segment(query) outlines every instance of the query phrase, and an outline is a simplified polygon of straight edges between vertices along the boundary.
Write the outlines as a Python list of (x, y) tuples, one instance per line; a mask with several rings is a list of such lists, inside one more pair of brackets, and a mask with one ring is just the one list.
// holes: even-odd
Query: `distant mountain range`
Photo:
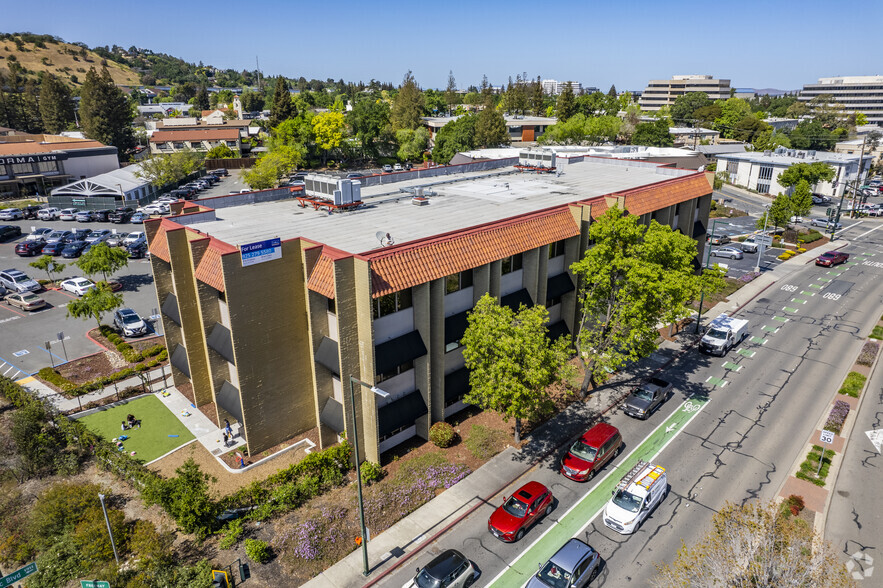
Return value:
[(776, 97), (784, 95), (797, 93), (800, 90), (783, 90), (772, 88), (737, 88), (736, 92), (740, 93), (745, 92), (752, 92), (759, 96), (768, 95), (772, 97)]

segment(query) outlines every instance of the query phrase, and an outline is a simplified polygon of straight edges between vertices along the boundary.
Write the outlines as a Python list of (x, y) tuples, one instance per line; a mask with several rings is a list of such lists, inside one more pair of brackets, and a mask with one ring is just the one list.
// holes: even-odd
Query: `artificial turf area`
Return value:
[[(149, 462), (193, 439), (193, 435), (184, 425), (156, 396), (151, 394), (134, 400), (123, 405), (105, 409), (79, 419), (90, 429), (109, 441), (124, 434), (130, 437), (122, 443), (126, 452), (136, 451), (134, 458)], [(129, 413), (141, 421), (141, 427), (121, 431), (121, 424)], [(168, 435), (178, 435), (173, 438)]]

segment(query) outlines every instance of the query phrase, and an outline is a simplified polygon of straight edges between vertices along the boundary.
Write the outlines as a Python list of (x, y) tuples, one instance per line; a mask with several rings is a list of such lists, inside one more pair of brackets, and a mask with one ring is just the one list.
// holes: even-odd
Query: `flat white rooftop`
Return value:
[[(560, 175), (521, 174), (511, 167), (368, 187), (362, 189), (363, 206), (354, 211), (333, 213), (300, 207), (294, 199), (216, 209), (217, 220), (188, 224), (202, 232), (235, 246), (277, 237), (287, 239), (302, 237), (352, 253), (363, 253), (380, 248), (376, 233), (390, 234), (396, 245), (552, 207), (648, 185), (696, 172), (659, 167), (655, 164), (612, 160), (593, 160), (568, 165)], [(412, 204), (412, 194), (402, 192), (403, 188), (418, 186), (435, 192), (428, 205), (419, 206)]]

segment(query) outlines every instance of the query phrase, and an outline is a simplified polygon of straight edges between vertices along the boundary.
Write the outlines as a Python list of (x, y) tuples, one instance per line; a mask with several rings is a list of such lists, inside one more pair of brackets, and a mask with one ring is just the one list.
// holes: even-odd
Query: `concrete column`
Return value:
[(431, 376), (432, 372), (433, 336), (434, 332), (432, 318), (431, 283), (425, 283), (412, 287), (412, 299), (415, 327), (427, 348), (427, 354), (414, 360), (415, 379), (416, 387), (423, 398), (428, 410), (427, 414), (417, 419), (416, 424), (417, 437), (428, 439), (429, 429), (432, 422), (432, 387)]
[(501, 293), (501, 270), (502, 264), (499, 259), (488, 264), (489, 268), (489, 287), (488, 292), (499, 300)]
[(545, 305), (547, 297), (548, 283), (548, 276), (549, 246), (541, 246), (536, 250), (538, 259), (537, 270), (537, 288), (536, 295), (534, 299), (536, 304), (540, 304)]
[(701, 264), (705, 256), (706, 240), (709, 228), (709, 220), (710, 208), (712, 197), (711, 193), (696, 199), (698, 200), (699, 218), (705, 230), (702, 234), (691, 235), (697, 242), (698, 259)]
[(445, 371), (445, 319), (444, 298), (446, 293), (445, 278), (440, 278), (429, 283), (430, 311), (430, 337), (427, 343), (430, 366), (429, 391), (427, 406), (429, 410), (429, 426), (444, 419), (445, 401), (444, 397)]
[(562, 310), (561, 314), (562, 318), (572, 334), (576, 335), (576, 326), (578, 323), (578, 300), (579, 284), (569, 267), (584, 256), (584, 251), (580, 249), (580, 237), (575, 237), (566, 240), (565, 245), (565, 267), (568, 273), (571, 277), (576, 285), (576, 289), (562, 296)]
[(528, 292), (535, 304), (544, 304), (546, 298), (538, 299), (539, 282), (539, 248), (535, 248), (522, 253), (522, 285)]

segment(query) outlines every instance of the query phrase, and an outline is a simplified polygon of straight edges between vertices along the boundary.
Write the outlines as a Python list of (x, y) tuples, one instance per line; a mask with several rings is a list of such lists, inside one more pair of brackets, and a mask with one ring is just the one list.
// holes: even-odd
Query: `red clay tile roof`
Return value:
[(466, 230), (453, 232), (430, 240), (384, 249), (376, 253), (368, 253), (363, 256), (369, 260), (372, 271), (372, 294), (374, 298), (472, 268), (544, 245), (579, 235), (579, 228), (567, 206), (556, 209), (483, 225)]
[(308, 279), (308, 288), (328, 298), (335, 298), (335, 291), (333, 267), (333, 260), (323, 252), (317, 261)]
[(222, 256), (237, 253), (239, 250), (235, 247), (213, 237), (209, 237), (209, 244), (207, 248), (195, 270), (195, 277), (201, 281), (220, 291), (225, 291), (225, 286), (223, 274)]
[(225, 140), (235, 140), (240, 137), (240, 133), (238, 129), (234, 128), (216, 128), (212, 129), (156, 130), (150, 138), (150, 143), (156, 143), (180, 141)]
[(639, 216), (648, 213), (682, 202), (697, 198), (712, 192), (712, 188), (703, 172), (672, 179), (659, 183), (618, 193), (625, 196), (625, 206), (629, 213)]
[(163, 219), (160, 223), (157, 231), (153, 238), (148, 245), (151, 255), (158, 257), (167, 263), (170, 262), (170, 256), (166, 234), (170, 230), (177, 230), (183, 227), (171, 221)]

